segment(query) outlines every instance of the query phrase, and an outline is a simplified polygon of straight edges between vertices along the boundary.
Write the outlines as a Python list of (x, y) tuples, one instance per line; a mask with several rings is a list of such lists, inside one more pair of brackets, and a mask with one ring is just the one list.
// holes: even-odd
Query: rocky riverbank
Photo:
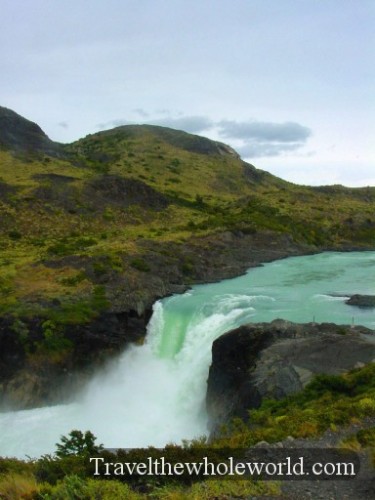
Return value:
[[(29, 408), (69, 401), (73, 392), (82, 387), (97, 369), (102, 367), (130, 343), (142, 343), (146, 334), (146, 326), (152, 314), (152, 305), (159, 299), (175, 293), (182, 293), (194, 284), (212, 282), (241, 275), (249, 268), (282, 258), (315, 253), (323, 249), (295, 243), (290, 236), (269, 231), (259, 231), (252, 234), (227, 231), (199, 238), (195, 237), (182, 244), (176, 242), (165, 244), (145, 240), (140, 243), (148, 271), (139, 273), (136, 281), (130, 280), (124, 275), (111, 271), (95, 275), (92, 262), (86, 257), (71, 256), (44, 262), (45, 267), (51, 266), (55, 270), (67, 266), (76, 267), (84, 272), (104, 288), (108, 303), (107, 308), (88, 322), (73, 324), (68, 322), (58, 325), (53, 333), (44, 316), (20, 317), (4, 316), (0, 320), (0, 406), (15, 409)], [(57, 339), (67, 343), (52, 350), (45, 348), (46, 334), (57, 334)], [(56, 300), (49, 305), (50, 310), (59, 310), (60, 302)]]
[[(99, 284), (105, 287), (109, 307), (88, 323), (59, 325), (58, 332), (51, 332), (67, 343), (56, 349), (45, 349), (45, 338), (51, 329), (45, 318), (36, 316), (18, 318), (7, 316), (0, 319), (0, 406), (14, 409), (29, 408), (68, 401), (73, 391), (82, 386), (96, 370), (131, 343), (141, 343), (146, 335), (146, 327), (156, 300), (174, 293), (181, 293), (193, 284), (216, 281), (242, 274), (247, 269), (276, 259), (316, 252), (317, 248), (296, 244), (286, 235), (276, 235), (270, 232), (260, 232), (252, 234), (226, 232), (201, 238), (195, 238), (183, 245), (173, 243), (166, 245), (142, 241), (144, 257), (149, 267), (148, 273), (140, 273), (137, 282), (127, 281), (126, 277), (110, 273), (101, 275)], [(90, 260), (67, 257), (46, 264), (54, 267), (75, 266), (88, 274), (92, 273)], [(60, 304), (56, 301), (49, 306), (58, 310)]]
[(212, 431), (233, 417), (248, 419), (249, 409), (259, 407), (264, 398), (281, 399), (304, 388), (315, 374), (340, 374), (353, 368), (362, 366), (375, 360), (375, 333), (367, 328), (358, 326), (337, 325), (328, 323), (318, 324), (297, 324), (282, 320), (276, 320), (270, 323), (251, 324), (242, 326), (223, 335), (214, 341), (212, 349), (212, 362), (209, 373), (206, 402)]

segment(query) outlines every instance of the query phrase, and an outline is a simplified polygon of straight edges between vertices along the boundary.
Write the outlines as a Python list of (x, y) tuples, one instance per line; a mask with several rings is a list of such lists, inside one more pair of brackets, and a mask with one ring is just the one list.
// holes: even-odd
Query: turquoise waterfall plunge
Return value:
[(81, 393), (77, 394), (74, 403), (21, 411), (0, 413), (0, 455), (37, 457), (45, 453), (52, 453), (61, 435), (67, 435), (72, 429), (91, 430), (106, 447), (133, 447), (162, 446), (171, 442), (177, 443), (206, 434), (205, 392), (213, 340), (228, 330), (249, 322), (267, 322), (277, 318), (300, 322), (333, 322), (339, 324), (361, 324), (375, 330), (375, 309), (362, 309), (346, 305), (344, 298), (355, 293), (375, 294), (375, 252), (327, 253), (310, 256), (295, 257), (273, 262), (250, 270), (243, 276), (213, 284), (195, 286), (188, 292), (156, 302), (148, 328), (147, 340), (143, 346), (132, 346), (116, 359), (105, 372), (98, 373)]

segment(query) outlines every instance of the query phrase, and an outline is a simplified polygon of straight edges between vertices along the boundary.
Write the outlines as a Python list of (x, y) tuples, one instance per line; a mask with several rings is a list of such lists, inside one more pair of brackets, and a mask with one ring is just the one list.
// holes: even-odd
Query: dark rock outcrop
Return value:
[(373, 295), (364, 295), (356, 294), (352, 296), (346, 301), (346, 304), (363, 308), (375, 308), (375, 296)]
[(13, 111), (7, 108), (0, 106), (0, 147), (18, 153), (26, 153), (30, 154), (41, 153), (56, 157), (63, 156), (63, 149), (61, 145), (50, 140), (40, 127), (35, 123), (24, 118)]
[(151, 310), (144, 310), (140, 313), (134, 309), (124, 313), (104, 313), (87, 324), (66, 325), (60, 333), (69, 343), (66, 349), (48, 351), (43, 347), (44, 335), (44, 318), (0, 318), (0, 407), (15, 409), (29, 408), (69, 401), (74, 393), (81, 388), (98, 369), (102, 367), (129, 343), (141, 343), (144, 338), (146, 325), (151, 315)]
[(115, 175), (103, 175), (93, 179), (87, 186), (85, 194), (87, 198), (94, 198), (97, 204), (100, 200), (104, 204), (110, 202), (123, 208), (136, 204), (154, 210), (160, 210), (168, 206), (169, 202), (165, 196), (154, 189), (147, 184), (137, 179), (128, 179)]
[(259, 407), (263, 399), (268, 398), (279, 399), (302, 389), (312, 378), (315, 374), (339, 374), (355, 367), (375, 360), (375, 332), (363, 327), (340, 326), (328, 323), (318, 324), (297, 324), (282, 320), (276, 320), (270, 323), (249, 324), (224, 334), (213, 343), (212, 352), (212, 362), (209, 373), (206, 402), (212, 431), (232, 417), (248, 418), (248, 409)]

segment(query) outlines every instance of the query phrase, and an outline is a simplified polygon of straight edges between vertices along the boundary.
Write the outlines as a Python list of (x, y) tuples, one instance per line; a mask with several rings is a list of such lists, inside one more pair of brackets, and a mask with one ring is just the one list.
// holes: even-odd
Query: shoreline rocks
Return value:
[(373, 295), (366, 295), (354, 294), (356, 295), (352, 295), (349, 299), (345, 301), (345, 303), (352, 306), (356, 306), (362, 308), (375, 308), (375, 296)]

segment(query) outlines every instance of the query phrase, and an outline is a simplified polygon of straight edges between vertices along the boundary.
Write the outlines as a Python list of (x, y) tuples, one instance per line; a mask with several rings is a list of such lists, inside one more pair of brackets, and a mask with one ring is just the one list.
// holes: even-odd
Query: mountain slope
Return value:
[[(38, 303), (45, 300), (91, 296), (98, 280), (92, 277), (88, 268), (99, 259), (106, 261), (102, 266), (104, 288), (116, 288), (115, 281), (124, 272), (135, 282), (144, 277), (146, 268), (151, 268), (152, 252), (165, 252), (165, 245), (177, 245), (176, 258), (198, 242), (230, 231), (234, 234), (260, 235), (264, 233), (286, 235), (297, 244), (314, 247), (369, 246), (374, 245), (375, 227), (375, 188), (349, 189), (341, 187), (312, 188), (293, 185), (245, 163), (230, 146), (179, 131), (150, 125), (121, 127), (91, 135), (69, 145), (54, 144), (37, 125), (4, 108), (0, 108), (0, 243), (3, 256), (1, 286), (3, 312), (13, 305)], [(185, 269), (185, 282), (199, 280), (192, 255), (192, 263), (178, 262), (178, 270)], [(137, 269), (134, 258), (144, 261), (143, 269)]]

